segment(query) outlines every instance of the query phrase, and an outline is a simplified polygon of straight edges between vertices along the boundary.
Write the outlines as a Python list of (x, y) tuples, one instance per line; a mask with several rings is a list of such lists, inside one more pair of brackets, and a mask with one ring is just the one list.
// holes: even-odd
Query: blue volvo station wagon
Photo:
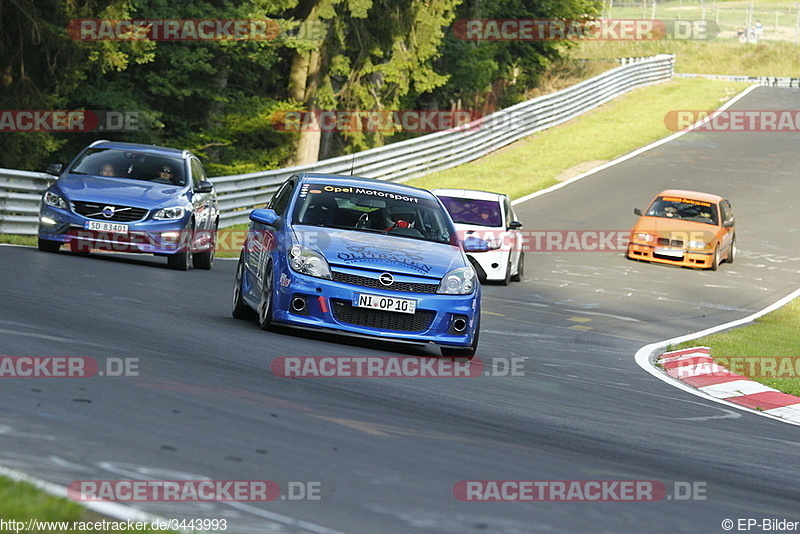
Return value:
[(60, 177), (43, 194), (39, 215), (38, 246), (41, 251), (56, 252), (65, 244), (78, 253), (97, 250), (165, 255), (170, 269), (188, 270), (190, 258), (195, 268), (210, 269), (214, 260), (219, 213), (215, 189), (207, 178), (200, 160), (188, 151), (149, 145), (103, 141), (96, 141), (83, 150), (64, 170), (60, 164), (51, 165), (47, 172)]
[(473, 357), (479, 340), (481, 287), (459, 241), (455, 227), (441, 202), (427, 190), (365, 178), (319, 174), (302, 174), (291, 177), (279, 188), (266, 209), (252, 210), (249, 229), (238, 263), (233, 294), (233, 317), (257, 319), (262, 329), (269, 330), (275, 325), (331, 330), (345, 334), (416, 343), (435, 343), (446, 357)]

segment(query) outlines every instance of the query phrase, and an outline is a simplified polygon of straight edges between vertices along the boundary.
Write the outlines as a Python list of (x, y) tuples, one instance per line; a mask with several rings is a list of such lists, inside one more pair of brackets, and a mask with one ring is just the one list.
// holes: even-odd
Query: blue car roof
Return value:
[(174, 148), (143, 144), (120, 142), (102, 140), (96, 141), (90, 145), (93, 148), (101, 148), (125, 150), (139, 151), (166, 156), (185, 158), (189, 154), (188, 151)]
[(330, 174), (316, 173), (301, 173), (298, 177), (307, 182), (334, 184), (344, 186), (357, 186), (368, 187), (382, 191), (393, 192), (400, 194), (416, 193), (435, 198), (433, 194), (428, 190), (411, 186), (369, 178), (356, 176)]

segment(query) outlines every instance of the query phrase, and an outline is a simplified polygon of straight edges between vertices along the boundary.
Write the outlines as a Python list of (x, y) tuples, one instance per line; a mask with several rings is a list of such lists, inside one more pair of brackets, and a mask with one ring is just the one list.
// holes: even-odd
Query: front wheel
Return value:
[(167, 263), (169, 268), (175, 270), (185, 271), (189, 269), (189, 262), (190, 256), (188, 251), (183, 251), (167, 256)]
[(233, 299), (232, 316), (237, 319), (246, 319), (250, 320), (256, 318), (256, 313), (248, 306), (244, 300), (242, 287), (244, 275), (244, 253), (242, 253), (238, 262), (233, 293)]
[(192, 263), (194, 268), (204, 270), (210, 270), (214, 262), (216, 245), (217, 228), (216, 227), (212, 230), (210, 238), (209, 249), (205, 251), (193, 254), (192, 257)]
[(524, 275), (524, 252), (520, 252), (517, 265), (517, 273), (511, 277), (511, 280), (517, 282), (521, 281)]
[(509, 258), (507, 264), (505, 272), (504, 277), (499, 283), (504, 286), (508, 286), (510, 282), (512, 277), (511, 276), (512, 263), (511, 262), (511, 254), (509, 254)]
[(730, 264), (734, 263), (734, 262), (737, 252), (736, 238), (734, 237), (732, 241), (726, 261), (726, 262)]
[(715, 248), (714, 252), (710, 269), (714, 271), (718, 270), (719, 264), (719, 246), (718, 244)]
[(38, 248), (40, 251), (49, 252), (53, 253), (58, 252), (62, 244), (61, 242), (57, 241), (47, 240), (42, 238), (38, 238)]
[(273, 273), (272, 264), (269, 264), (264, 273), (262, 294), (261, 301), (258, 308), (258, 322), (262, 330), (273, 330), (274, 327), (272, 322), (273, 304), (274, 297), (273, 290)]
[(194, 234), (194, 223), (193, 221), (188, 232), (189, 238), (187, 240), (184, 234), (183, 244), (184, 250), (167, 256), (167, 264), (170, 269), (185, 271), (189, 269), (191, 256), (190, 251), (192, 241)]

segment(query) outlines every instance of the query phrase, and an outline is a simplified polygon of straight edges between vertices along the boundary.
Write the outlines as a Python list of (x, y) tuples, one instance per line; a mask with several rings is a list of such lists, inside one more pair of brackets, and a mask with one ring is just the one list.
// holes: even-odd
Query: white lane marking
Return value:
[[(102, 462), (97, 465), (105, 470), (128, 478), (144, 480), (157, 479), (172, 480), (211, 480), (211, 478), (203, 475), (159, 468), (154, 468), (133, 464), (110, 462)], [(238, 502), (218, 502), (220, 504), (246, 512), (275, 522), (284, 525), (295, 527), (319, 534), (344, 534), (338, 531), (312, 523), (258, 508), (254, 506)], [(269, 527), (278, 531), (273, 525)], [(217, 503), (204, 503), (208, 505)], [(209, 511), (214, 509), (209, 507)]]
[(51, 435), (43, 434), (37, 434), (33, 433), (21, 432), (16, 431), (13, 427), (4, 424), (0, 424), (0, 435), (3, 435), (11, 437), (24, 438), (32, 438), (45, 440), (50, 441), (55, 441), (56, 437)]
[(83, 340), (71, 339), (66, 337), (54, 336), (33, 332), (24, 332), (13, 330), (0, 328), (0, 333), (17, 336), (34, 338), (42, 340), (53, 341), (61, 343), (78, 344), (84, 346), (89, 346), (106, 349), (112, 348), (108, 345), (95, 343)]
[[(167, 521), (164, 518), (147, 513), (113, 502), (87, 502), (80, 503), (85, 507), (98, 513), (123, 521), (139, 521), (151, 523), (154, 521)], [(58, 484), (51, 483), (28, 475), (23, 473), (0, 466), (0, 475), (13, 480), (28, 483), (45, 492), (55, 497), (64, 498), (66, 494), (66, 488)]]
[[(670, 142), (690, 132), (693, 128), (710, 119), (706, 118), (706, 120), (697, 123), (686, 130), (680, 131), (662, 139), (652, 143), (597, 167), (586, 172), (545, 189), (535, 192), (512, 201), (512, 205), (516, 205), (559, 189), (593, 174), (601, 171), (633, 158), (645, 152)], [(724, 110), (731, 106), (739, 100), (743, 98), (755, 89), (759, 87), (758, 85), (752, 85), (720, 107), (719, 110)]]

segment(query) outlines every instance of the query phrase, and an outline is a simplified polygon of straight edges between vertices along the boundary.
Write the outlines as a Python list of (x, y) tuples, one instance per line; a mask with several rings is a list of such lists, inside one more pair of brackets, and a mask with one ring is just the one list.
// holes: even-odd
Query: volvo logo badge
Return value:
[(110, 218), (114, 216), (115, 212), (115, 210), (114, 206), (105, 206), (102, 211), (102, 215), (106, 218)]
[(379, 277), (379, 282), (385, 286), (390, 286), (394, 283), (394, 279), (392, 274), (387, 272), (386, 273), (382, 273)]

